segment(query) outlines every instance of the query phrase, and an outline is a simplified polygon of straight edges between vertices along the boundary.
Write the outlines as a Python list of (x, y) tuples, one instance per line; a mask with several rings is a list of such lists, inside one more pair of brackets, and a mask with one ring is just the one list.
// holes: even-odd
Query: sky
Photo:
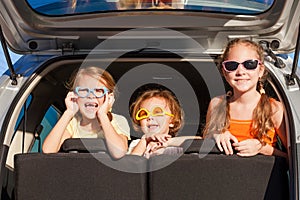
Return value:
[[(2, 75), (8, 68), (5, 56), (3, 52), (3, 49), (1, 43), (0, 45), (0, 75)], [(10, 51), (10, 55), (11, 57), (12, 63), (15, 63), (19, 58), (21, 56)]]

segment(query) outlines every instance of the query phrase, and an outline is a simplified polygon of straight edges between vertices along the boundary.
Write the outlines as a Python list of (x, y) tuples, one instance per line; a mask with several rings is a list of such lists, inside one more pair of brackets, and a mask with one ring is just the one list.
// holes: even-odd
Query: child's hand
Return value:
[(99, 118), (101, 114), (105, 114), (106, 115), (110, 110), (111, 109), (114, 102), (115, 101), (114, 96), (112, 93), (108, 94), (109, 93), (105, 94), (104, 98), (104, 102), (103, 102), (101, 106), (100, 104), (98, 111), (97, 110), (97, 115)]
[(158, 134), (154, 134), (147, 136), (146, 134), (146, 139), (148, 142), (151, 141), (157, 141), (163, 143), (167, 142), (170, 137), (171, 139), (171, 135), (163, 133), (156, 133)]
[(109, 94), (108, 97), (109, 110), (110, 109), (111, 109), (115, 101), (114, 95), (113, 94)]
[(232, 145), (236, 151), (238, 151), (237, 155), (242, 156), (252, 156), (256, 155), (261, 152), (260, 151), (262, 147), (262, 145), (260, 141), (256, 139), (246, 139), (248, 140), (244, 140), (238, 143), (233, 143)]
[(160, 142), (156, 142), (152, 141), (148, 143), (146, 149), (144, 153), (144, 157), (149, 158), (151, 155), (155, 154), (156, 155), (163, 153), (164, 149), (164, 143)]
[(65, 99), (66, 109), (66, 111), (70, 113), (70, 114), (74, 116), (77, 112), (78, 112), (79, 108), (77, 101), (78, 97), (73, 93), (75, 92), (68, 92), (68, 93)]
[(233, 149), (231, 143), (232, 140), (234, 144), (235, 143), (238, 143), (238, 141), (236, 137), (232, 135), (229, 131), (225, 131), (224, 133), (217, 133), (213, 135), (214, 138), (220, 151), (222, 152), (225, 151), (225, 154), (228, 155), (232, 155), (233, 153)]

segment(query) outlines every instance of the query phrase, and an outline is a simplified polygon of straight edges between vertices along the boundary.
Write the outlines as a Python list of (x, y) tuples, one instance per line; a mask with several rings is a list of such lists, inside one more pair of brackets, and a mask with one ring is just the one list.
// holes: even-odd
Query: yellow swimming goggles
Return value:
[(150, 115), (153, 116), (160, 116), (167, 115), (173, 117), (174, 115), (170, 113), (165, 111), (163, 108), (159, 107), (154, 107), (151, 112), (144, 108), (141, 108), (136, 114), (136, 120), (140, 120), (148, 118)]

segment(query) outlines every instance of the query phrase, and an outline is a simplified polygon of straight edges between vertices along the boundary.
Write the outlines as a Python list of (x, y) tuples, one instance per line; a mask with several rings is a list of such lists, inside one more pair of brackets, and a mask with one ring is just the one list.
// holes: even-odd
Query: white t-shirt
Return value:
[(134, 141), (133, 139), (129, 145), (127, 154), (131, 154), (134, 147), (137, 146), (138, 142), (139, 144), (140, 139), (135, 139)]

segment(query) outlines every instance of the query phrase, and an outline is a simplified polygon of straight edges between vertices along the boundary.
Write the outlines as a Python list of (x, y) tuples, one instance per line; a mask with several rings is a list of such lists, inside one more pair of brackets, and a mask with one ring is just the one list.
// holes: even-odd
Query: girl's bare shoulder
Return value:
[(219, 95), (221, 96), (217, 96), (211, 99), (210, 104), (211, 107), (215, 107), (216, 106), (223, 101), (221, 100), (224, 100), (225, 96), (226, 95)]
[(272, 120), (274, 124), (275, 127), (280, 127), (281, 124), (283, 119), (284, 112), (284, 108), (282, 103), (274, 99), (271, 99), (272, 118)]
[(279, 112), (277, 111), (282, 112), (283, 112), (283, 104), (279, 101), (275, 100), (277, 99), (271, 98), (270, 99), (271, 105), (273, 112), (274, 113)]

